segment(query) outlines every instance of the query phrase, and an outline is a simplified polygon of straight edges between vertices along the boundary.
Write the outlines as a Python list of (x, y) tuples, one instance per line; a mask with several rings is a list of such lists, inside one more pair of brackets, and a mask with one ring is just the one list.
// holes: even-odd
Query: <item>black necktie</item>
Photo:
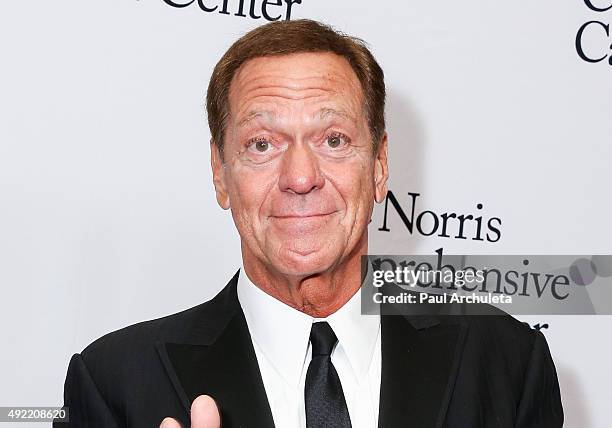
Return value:
[(337, 337), (327, 322), (317, 322), (312, 324), (310, 339), (312, 346), (312, 359), (309, 365), (305, 382), (305, 398), (306, 424), (307, 428), (351, 428), (351, 423), (340, 380), (331, 360), (331, 352), (337, 341)]

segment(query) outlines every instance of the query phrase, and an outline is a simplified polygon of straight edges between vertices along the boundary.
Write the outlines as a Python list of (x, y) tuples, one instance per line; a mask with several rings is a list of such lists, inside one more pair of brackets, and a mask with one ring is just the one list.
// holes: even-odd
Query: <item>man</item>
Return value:
[(131, 326), (98, 339), (70, 361), (65, 387), (65, 406), (69, 406), (71, 426), (112, 427), (192, 426), (201, 428), (254, 427), (561, 427), (563, 416), (555, 369), (543, 336), (508, 316), (471, 317), (461, 316), (419, 317), (360, 315), (361, 256), (368, 253), (367, 228), (375, 202), (383, 202), (387, 189), (387, 137), (384, 124), (385, 89), (382, 70), (364, 44), (312, 20), (273, 22), (250, 32), (232, 45), (213, 71), (207, 94), (208, 119), (211, 130), (211, 165), (218, 204), (231, 212), (240, 236), (243, 266), (220, 293), (210, 301), (180, 313)]

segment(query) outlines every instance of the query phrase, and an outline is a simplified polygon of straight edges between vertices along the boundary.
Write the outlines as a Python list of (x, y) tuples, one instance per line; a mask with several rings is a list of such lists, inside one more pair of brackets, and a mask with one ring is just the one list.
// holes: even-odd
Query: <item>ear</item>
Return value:
[(375, 189), (375, 202), (380, 203), (385, 200), (387, 192), (388, 168), (388, 142), (387, 144), (388, 136), (386, 132), (385, 132), (378, 147), (375, 159), (374, 169)]
[(213, 182), (215, 189), (217, 201), (220, 207), (226, 210), (230, 208), (230, 198), (227, 189), (224, 165), (218, 145), (211, 139), (210, 145), (211, 151), (211, 165), (213, 177)]

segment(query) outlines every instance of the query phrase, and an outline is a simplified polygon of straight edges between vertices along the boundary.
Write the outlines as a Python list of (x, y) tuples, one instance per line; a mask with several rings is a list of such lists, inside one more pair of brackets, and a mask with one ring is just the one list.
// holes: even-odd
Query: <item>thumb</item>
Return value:
[(213, 398), (207, 395), (199, 395), (193, 402), (191, 408), (191, 422), (192, 428), (220, 428), (221, 424), (219, 410)]

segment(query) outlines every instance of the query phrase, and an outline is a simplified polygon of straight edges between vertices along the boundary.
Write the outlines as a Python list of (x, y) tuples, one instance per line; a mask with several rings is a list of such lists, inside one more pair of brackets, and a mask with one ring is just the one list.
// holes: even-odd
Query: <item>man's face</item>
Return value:
[(225, 134), (223, 163), (220, 158), (216, 145), (211, 145), (212, 153), (211, 159), (218, 203), (225, 209), (230, 208), (241, 238), (243, 261), (283, 275), (306, 276), (332, 269), (357, 250), (367, 249), (367, 225), (370, 221), (374, 200), (383, 201), (386, 191), (387, 168), (385, 136), (376, 155), (372, 151), (372, 142), (365, 113), (362, 90), (358, 79), (345, 59), (332, 53), (305, 53), (284, 56), (256, 58), (245, 63), (234, 76), (229, 93), (230, 112)]

